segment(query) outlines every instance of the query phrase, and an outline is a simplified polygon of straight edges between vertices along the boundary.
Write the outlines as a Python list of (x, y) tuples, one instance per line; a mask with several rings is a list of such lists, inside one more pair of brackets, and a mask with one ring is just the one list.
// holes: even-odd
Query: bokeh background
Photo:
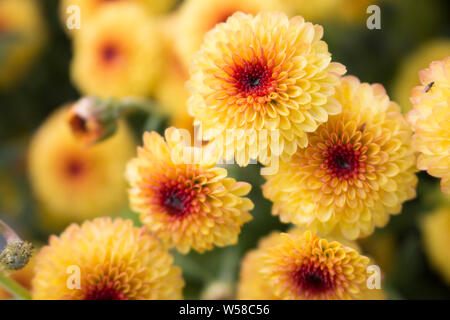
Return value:
[[(36, 131), (53, 112), (66, 103), (77, 100), (83, 95), (71, 79), (71, 63), (74, 53), (72, 35), (64, 29), (61, 20), (60, 2), (56, 0), (34, 0), (40, 10), (31, 14), (41, 21), (24, 38), (7, 35), (4, 31), (10, 14), (2, 3), (9, 0), (0, 0), (0, 218), (8, 222), (21, 236), (38, 245), (45, 245), (50, 234), (59, 234), (70, 222), (85, 219), (60, 212), (54, 213), (39, 200), (30, 181), (29, 167), (30, 145)], [(343, 0), (339, 6), (327, 10), (316, 4), (322, 1), (281, 0), (284, 4), (280, 8), (290, 15), (301, 14), (313, 22), (323, 24), (325, 31), (324, 36), (334, 60), (345, 64), (349, 73), (358, 76), (362, 81), (383, 84), (391, 98), (400, 103), (404, 112), (410, 109), (409, 97), (412, 87), (419, 84), (417, 72), (427, 66), (430, 62), (450, 55), (450, 2), (446, 0), (409, 0), (359, 1)], [(364, 251), (377, 261), (385, 275), (383, 285), (390, 299), (450, 299), (450, 282), (430, 260), (424, 245), (423, 222), (425, 217), (440, 207), (450, 205), (439, 189), (439, 181), (421, 171), (417, 199), (405, 203), (402, 214), (392, 217), (388, 225), (360, 243)], [(147, 97), (158, 112), (149, 115), (144, 112), (136, 112), (126, 119), (132, 133), (133, 148), (140, 143), (143, 130), (156, 130), (162, 133), (168, 124), (190, 127), (181, 103), (187, 94), (182, 84), (188, 73), (183, 61), (187, 53), (176, 49), (179, 41), (197, 20), (213, 21), (212, 25), (223, 20), (235, 10), (246, 10), (252, 1), (229, 1), (235, 6), (217, 14), (218, 7), (207, 1), (182, 1), (168, 1), (167, 6), (154, 11), (147, 17), (157, 25), (160, 41), (153, 41), (153, 46), (158, 46), (162, 56), (159, 69), (160, 75), (154, 89)], [(255, 204), (254, 220), (244, 226), (237, 245), (201, 254), (191, 253), (185, 256), (175, 253), (176, 263), (181, 266), (187, 284), (184, 291), (185, 298), (230, 298), (239, 273), (240, 260), (245, 253), (256, 246), (259, 239), (274, 230), (286, 230), (289, 226), (281, 224), (278, 219), (270, 215), (271, 203), (262, 197), (260, 186), (264, 183), (256, 164), (243, 168), (227, 166), (230, 175), (253, 184), (251, 198)], [(373, 2), (381, 7), (381, 30), (369, 30), (366, 26), (366, 7)], [(96, 212), (98, 216), (120, 216), (132, 219), (139, 225), (137, 215), (130, 211), (125, 200), (107, 212)], [(14, 276), (27, 286), (33, 269), (29, 267)], [(30, 41), (25, 53), (8, 49), (18, 41)], [(189, 7), (205, 8), (201, 17), (189, 16)], [(66, 201), (68, 207), (75, 206), (81, 200), (74, 197)], [(450, 260), (450, 243), (441, 252)], [(40, 178), (44, 180), (53, 175), (50, 171), (41, 173)], [(450, 224), (446, 230), (436, 230), (450, 235)], [(0, 290), (1, 299), (8, 296)], [(219, 281), (222, 286), (210, 286)], [(168, 80), (172, 74), (177, 80)], [(186, 2), (196, 2), (195, 6)], [(126, 184), (122, 186), (125, 194)]]

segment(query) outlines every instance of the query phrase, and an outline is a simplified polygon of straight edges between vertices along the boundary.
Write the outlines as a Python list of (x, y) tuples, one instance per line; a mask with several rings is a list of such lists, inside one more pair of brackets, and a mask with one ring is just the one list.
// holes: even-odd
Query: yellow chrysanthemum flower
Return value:
[(238, 292), (238, 299), (268, 299), (273, 300), (282, 299), (299, 300), (322, 299), (385, 299), (384, 292), (380, 289), (368, 289), (367, 280), (370, 274), (367, 268), (370, 264), (370, 259), (360, 255), (354, 247), (347, 246), (335, 241), (330, 241), (310, 231), (301, 232), (297, 231), (288, 234), (273, 233), (261, 241), (259, 248), (247, 254), (242, 264), (241, 277)]
[(237, 243), (238, 235), (243, 224), (252, 218), (248, 211), (253, 208), (253, 203), (248, 198), (242, 197), (250, 191), (252, 185), (242, 182), (237, 182), (232, 178), (227, 178), (227, 169), (215, 167), (215, 157), (206, 155), (197, 162), (192, 161), (190, 165), (182, 157), (183, 146), (180, 137), (180, 132), (173, 128), (168, 128), (165, 135), (167, 142), (155, 132), (144, 134), (144, 146), (138, 149), (138, 156), (129, 163), (127, 170), (127, 176), (131, 186), (129, 193), (132, 210), (139, 212), (142, 223), (151, 231), (160, 237), (162, 241), (170, 247), (175, 247), (182, 253), (188, 252), (191, 248), (199, 252), (212, 249), (213, 245), (224, 246)]
[(97, 218), (91, 222), (89, 221), (80, 226), (73, 224), (66, 229), (59, 237), (54, 236), (50, 238), (49, 245), (43, 248), (36, 257), (35, 276), (32, 283), (33, 288), (32, 295), (34, 300), (54, 299), (77, 300), (144, 300), (181, 299), (184, 282), (181, 276), (181, 269), (172, 265), (173, 257), (164, 249), (156, 238), (133, 226), (131, 220), (125, 220), (117, 219), (113, 221), (109, 218)]
[(420, 80), (422, 85), (414, 88), (412, 92), (411, 101), (413, 105), (413, 109), (407, 114), (407, 119), (413, 128), (414, 132), (413, 141), (413, 145), (416, 150), (420, 152), (417, 163), (417, 167), (421, 170), (426, 170), (431, 176), (442, 178), (441, 183), (441, 188), (444, 193), (450, 194), (450, 55), (441, 61), (435, 61), (430, 64), (430, 67), (420, 72)]
[(398, 105), (390, 101), (383, 87), (378, 84), (371, 85), (359, 82), (356, 77), (343, 77), (334, 97), (342, 104), (343, 111), (340, 115), (332, 116), (313, 133), (309, 134), (310, 145), (304, 149), (299, 149), (289, 162), (281, 161), (278, 173), (267, 177), (267, 182), (263, 187), (264, 196), (274, 202), (273, 215), (279, 215), (282, 222), (291, 222), (300, 226), (317, 227), (321, 234), (327, 234), (334, 231), (350, 239), (367, 236), (373, 232), (375, 226), (382, 227), (388, 222), (390, 214), (397, 214), (401, 212), (402, 202), (414, 198), (417, 181), (415, 174), (415, 156), (410, 144), (412, 132), (400, 112)]
[(141, 10), (139, 6), (128, 3), (119, 3), (105, 7), (91, 19), (86, 21), (81, 29), (74, 36), (74, 55), (71, 67), (72, 80), (81, 92), (86, 95), (96, 95), (102, 97), (149, 96), (152, 92), (160, 71), (161, 58), (159, 34), (151, 19)]
[(0, 0), (0, 40), (1, 44), (0, 65), (0, 88), (8, 88), (14, 85), (23, 75), (33, 62), (33, 58), (37, 55), (45, 43), (46, 37), (46, 28), (37, 0)]
[[(331, 63), (331, 55), (328, 51), (326, 43), (320, 40), (324, 32), (321, 26), (305, 22), (302, 17), (298, 16), (289, 20), (285, 14), (277, 12), (263, 12), (255, 17), (238, 12), (229, 18), (226, 23), (219, 24), (206, 35), (204, 44), (193, 60), (189, 86), (191, 94), (188, 104), (191, 114), (201, 123), (204, 140), (216, 139), (225, 148), (224, 157), (228, 160), (235, 157), (239, 165), (247, 165), (250, 159), (256, 159), (265, 164), (281, 154), (292, 155), (298, 147), (302, 148), (309, 144), (306, 133), (315, 131), (320, 123), (327, 121), (328, 115), (339, 114), (341, 107), (337, 100), (333, 98), (334, 88), (339, 82), (339, 76), (345, 73), (345, 67), (338, 63)], [(275, 132), (279, 132), (279, 139), (274, 137)], [(235, 142), (236, 134), (239, 141)]]
[(179, 52), (183, 63), (188, 67), (194, 54), (199, 50), (203, 41), (205, 34), (212, 29), (219, 23), (226, 22), (227, 18), (239, 11), (245, 13), (255, 15), (261, 11), (280, 10), (282, 7), (280, 0), (267, 0), (263, 1), (257, 0), (248, 0), (244, 1), (238, 0), (229, 0), (225, 1), (219, 0), (186, 0), (178, 11), (174, 20), (176, 36), (174, 40), (174, 44)]
[(425, 249), (429, 259), (436, 270), (442, 275), (446, 282), (450, 285), (450, 252), (448, 248), (450, 241), (450, 205), (446, 205), (425, 216), (421, 224)]
[(410, 99), (412, 89), (420, 84), (418, 76), (419, 71), (428, 67), (431, 61), (441, 60), (447, 56), (450, 56), (450, 40), (446, 39), (438, 39), (430, 42), (421, 47), (410, 56), (407, 57), (401, 64), (398, 74), (394, 80), (393, 91), (393, 95), (395, 99), (401, 107), (403, 112), (405, 113), (411, 110), (412, 106)]
[(126, 182), (123, 175), (127, 161), (133, 157), (135, 145), (134, 137), (124, 123), (120, 123), (119, 129), (115, 135), (106, 141), (87, 148), (83, 143), (77, 140), (72, 133), (67, 122), (67, 108), (61, 108), (52, 115), (45, 122), (36, 133), (31, 142), (28, 161), (30, 178), (34, 193), (37, 199), (46, 210), (51, 213), (53, 219), (63, 224), (74, 221), (80, 221), (108, 213), (113, 213), (122, 209), (126, 204)]

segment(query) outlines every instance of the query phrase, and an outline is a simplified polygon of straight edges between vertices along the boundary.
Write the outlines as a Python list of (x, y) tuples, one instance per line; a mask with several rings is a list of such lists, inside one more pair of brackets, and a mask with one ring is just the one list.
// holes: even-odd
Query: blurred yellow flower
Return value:
[(32, 64), (34, 58), (42, 48), (46, 40), (46, 27), (40, 9), (39, 4), (37, 0), (0, 0), (0, 42), (1, 46), (0, 57), (0, 88), (8, 88), (16, 84)]
[[(35, 276), (33, 280), (32, 298), (37, 300), (48, 299), (83, 300), (140, 300), (181, 299), (184, 282), (181, 276), (181, 269), (172, 265), (173, 257), (164, 249), (156, 238), (133, 226), (131, 220), (125, 220), (117, 219), (113, 221), (109, 218), (97, 218), (91, 222), (87, 221), (80, 226), (73, 224), (66, 229), (59, 237), (51, 236), (48, 246), (42, 248), (36, 258)], [(79, 289), (68, 287), (68, 280), (73, 280), (72, 285), (79, 285)]]
[(104, 142), (88, 147), (74, 137), (67, 122), (67, 108), (61, 108), (48, 118), (39, 129), (33, 138), (30, 145), (28, 163), (31, 182), (35, 196), (39, 202), (51, 216), (46, 218), (65, 224), (72, 221), (82, 221), (86, 219), (119, 211), (126, 205), (126, 182), (123, 175), (127, 161), (133, 157), (135, 144), (132, 134), (124, 123), (120, 123), (118, 131), (114, 136)]
[(376, 4), (380, 0), (321, 0), (317, 1), (303, 0), (281, 0), (287, 12), (302, 16), (306, 19), (316, 22), (328, 20), (333, 20), (342, 21), (348, 23), (353, 23), (360, 22), (365, 18), (369, 16), (366, 12), (367, 8), (372, 4)]
[[(298, 147), (302, 148), (308, 145), (307, 132), (314, 132), (320, 124), (328, 120), (328, 115), (339, 114), (341, 107), (337, 100), (331, 97), (339, 80), (339, 76), (345, 73), (345, 66), (331, 61), (331, 56), (325, 42), (321, 41), (323, 30), (321, 26), (305, 22), (302, 17), (298, 16), (289, 20), (285, 14), (278, 12), (264, 12), (256, 16), (248, 15), (238, 12), (229, 18), (226, 23), (219, 24), (207, 34), (201, 49), (192, 61), (191, 78), (188, 84), (191, 94), (188, 104), (190, 113), (201, 123), (204, 140), (216, 139), (225, 148), (224, 157), (228, 160), (234, 157), (240, 166), (248, 164), (250, 159), (257, 159), (264, 164), (269, 163), (273, 157), (283, 153), (288, 156), (292, 155)], [(238, 135), (239, 139), (235, 145), (235, 139), (229, 139), (230, 133)], [(274, 139), (272, 133), (279, 131), (279, 139)], [(251, 132), (241, 137), (237, 131)]]
[(119, 3), (105, 7), (91, 19), (85, 22), (83, 27), (74, 36), (74, 55), (71, 66), (71, 72), (72, 80), (80, 91), (86, 95), (94, 95), (102, 97), (149, 96), (152, 92), (160, 72), (161, 59), (160, 38), (152, 19), (141, 10), (139, 6), (128, 3)]
[(294, 300), (327, 299), (381, 299), (385, 297), (382, 289), (369, 289), (367, 283), (369, 275), (367, 268), (370, 264), (370, 259), (359, 254), (357, 250), (352, 247), (343, 245), (339, 242), (325, 239), (310, 231), (300, 232), (296, 231), (291, 233), (273, 233), (261, 241), (259, 248), (247, 254), (242, 264), (241, 276), (238, 293), (238, 299), (287, 299)]
[(407, 119), (413, 128), (414, 133), (413, 140), (413, 147), (420, 152), (417, 163), (417, 167), (421, 170), (425, 170), (431, 175), (435, 177), (442, 178), (441, 183), (441, 189), (446, 194), (450, 194), (450, 55), (441, 61), (435, 61), (430, 64), (429, 68), (425, 69), (420, 72), (420, 79), (421, 85), (414, 88), (412, 92), (411, 101), (413, 105), (413, 109), (407, 114)]
[(182, 57), (180, 53), (176, 48), (174, 44), (176, 40), (179, 36), (174, 29), (173, 17), (171, 15), (160, 22), (159, 27), (163, 35), (164, 57), (164, 62), (165, 68), (158, 80), (155, 90), (155, 99), (161, 104), (164, 109), (170, 116), (170, 126), (189, 130), (192, 136), (194, 135), (194, 119), (189, 115), (186, 104), (189, 97), (189, 93), (185, 87), (185, 83), (189, 78), (189, 72), (187, 68), (183, 63)]
[(427, 68), (431, 61), (441, 60), (447, 56), (450, 56), (450, 39), (437, 39), (425, 44), (409, 56), (404, 59), (394, 80), (393, 89), (393, 96), (396, 102), (398, 102), (402, 109), (402, 112), (406, 113), (411, 110), (412, 106), (410, 99), (411, 93), (413, 88), (420, 85), (420, 81), (418, 75), (420, 70)]
[(285, 222), (291, 222), (300, 226), (317, 227), (319, 232), (325, 235), (333, 231), (351, 239), (367, 236), (373, 232), (375, 227), (384, 227), (388, 221), (390, 214), (397, 214), (401, 212), (403, 202), (415, 197), (417, 181), (415, 174), (415, 156), (410, 143), (412, 132), (403, 117), (397, 104), (390, 101), (383, 87), (377, 84), (360, 83), (356, 77), (349, 76), (343, 78), (334, 96), (342, 105), (342, 113), (331, 117), (313, 133), (309, 134), (310, 145), (304, 149), (299, 149), (289, 162), (281, 161), (278, 173), (266, 177), (268, 182), (263, 186), (264, 196), (274, 202), (272, 213)]
[(429, 259), (434, 268), (442, 275), (446, 282), (446, 283), (450, 285), (450, 252), (448, 247), (450, 243), (450, 205), (445, 205), (431, 213), (426, 215), (421, 222), (424, 246)]
[(254, 15), (262, 11), (279, 10), (283, 8), (280, 0), (248, 0), (244, 1), (240, 0), (186, 0), (176, 13), (174, 21), (175, 27), (174, 27), (177, 37), (174, 38), (174, 44), (179, 52), (183, 62), (187, 68), (193, 56), (200, 48), (206, 33), (215, 27), (216, 24), (224, 22), (237, 11)]
[[(60, 0), (60, 14), (62, 22), (65, 28), (67, 20), (75, 12), (71, 10), (72, 6), (77, 6), (81, 15), (81, 23), (80, 27), (84, 28), (84, 22), (91, 19), (100, 11), (111, 5), (119, 2), (136, 4), (140, 6), (141, 10), (151, 15), (164, 13), (172, 9), (176, 1), (177, 0), (112, 0)], [(66, 29), (67, 31), (72, 32), (78, 29), (74, 29), (70, 30)]]
[(237, 182), (232, 178), (227, 178), (227, 169), (215, 167), (215, 158), (206, 156), (197, 163), (186, 164), (178, 150), (182, 148), (178, 129), (168, 128), (165, 135), (166, 141), (161, 136), (154, 132), (144, 134), (144, 146), (138, 149), (138, 157), (130, 161), (127, 170), (127, 177), (131, 187), (129, 191), (130, 201), (132, 209), (139, 213), (142, 223), (170, 247), (176, 247), (181, 253), (187, 253), (191, 248), (201, 253), (212, 249), (213, 245), (224, 246), (237, 243), (239, 234), (243, 224), (252, 218), (248, 211), (254, 208), (250, 199), (243, 197), (251, 190), (251, 185), (244, 182)]

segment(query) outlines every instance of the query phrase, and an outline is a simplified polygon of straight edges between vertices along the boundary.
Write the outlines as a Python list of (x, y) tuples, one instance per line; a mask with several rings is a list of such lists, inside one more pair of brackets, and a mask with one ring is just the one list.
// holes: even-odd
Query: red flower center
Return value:
[(127, 300), (126, 296), (120, 291), (116, 289), (115, 289), (111, 286), (105, 285), (99, 284), (101, 285), (93, 286), (89, 287), (87, 292), (85, 296), (84, 295), (84, 300)]
[(99, 51), (101, 61), (106, 64), (111, 64), (115, 63), (120, 59), (121, 55), (120, 49), (115, 44), (111, 43), (107, 43), (102, 46), (101, 47)]
[(166, 209), (170, 216), (179, 218), (183, 217), (191, 211), (192, 206), (192, 202), (195, 196), (195, 192), (189, 189), (184, 185), (180, 183), (175, 184), (176, 180), (171, 183), (167, 183), (163, 185), (160, 191), (160, 205)]
[(238, 65), (234, 68), (233, 81), (240, 92), (244, 93), (245, 96), (251, 95), (257, 97), (264, 96), (270, 93), (272, 88), (271, 77), (272, 79), (272, 73), (268, 66), (260, 60), (253, 62), (245, 62), (242, 66)]
[(314, 295), (324, 293), (334, 288), (334, 284), (330, 275), (327, 270), (323, 270), (317, 267), (312, 264), (303, 264), (298, 271), (293, 274), (294, 280), (298, 287), (298, 290), (304, 293), (310, 293)]
[(351, 177), (355, 177), (357, 175), (360, 165), (359, 156), (360, 158), (360, 151), (355, 149), (351, 143), (347, 143), (346, 145), (336, 145), (331, 147), (326, 151), (324, 153), (324, 165), (330, 173), (337, 177), (347, 179)]

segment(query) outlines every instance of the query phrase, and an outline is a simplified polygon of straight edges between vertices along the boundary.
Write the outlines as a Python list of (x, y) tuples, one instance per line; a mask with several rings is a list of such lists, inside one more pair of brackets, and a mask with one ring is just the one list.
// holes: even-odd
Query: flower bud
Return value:
[(84, 97), (75, 103), (69, 108), (68, 115), (68, 122), (72, 131), (77, 139), (87, 145), (91, 145), (106, 139), (115, 133), (117, 129), (117, 122), (119, 115), (116, 108), (112, 107), (112, 101), (106, 100), (103, 101), (93, 97)]
[(24, 241), (19, 239), (16, 239), (7, 243), (0, 255), (0, 268), (4, 269), (8, 271), (12, 271), (21, 269), (26, 266), (30, 259), (32, 255), (33, 249), (33, 245), (29, 242)]

